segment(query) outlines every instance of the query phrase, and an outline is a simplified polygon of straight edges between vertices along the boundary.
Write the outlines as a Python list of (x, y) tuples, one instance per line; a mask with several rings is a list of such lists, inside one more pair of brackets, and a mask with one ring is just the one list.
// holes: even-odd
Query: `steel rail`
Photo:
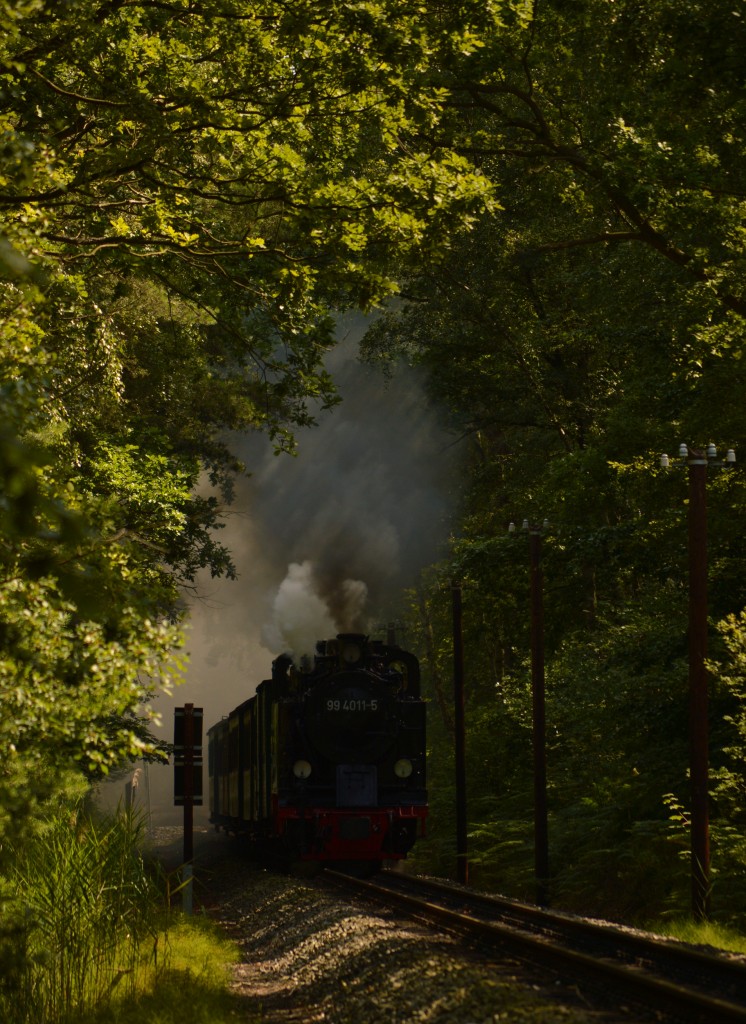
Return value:
[(378, 876), (389, 885), (404, 879), (407, 886), (442, 894), (445, 898), (458, 899), (461, 895), (473, 906), (481, 906), (488, 911), (496, 911), (506, 917), (514, 916), (521, 924), (527, 923), (545, 932), (556, 927), (564, 937), (571, 933), (579, 938), (594, 942), (612, 942), (615, 955), (623, 953), (632, 959), (649, 958), (658, 962), (668, 959), (679, 969), (705, 971), (718, 976), (718, 982), (739, 988), (746, 1005), (746, 961), (731, 959), (671, 940), (664, 939), (636, 931), (626, 930), (617, 926), (542, 908), (496, 895), (463, 890), (443, 880), (400, 875), (390, 872)]
[[(515, 957), (579, 974), (597, 983), (602, 980), (623, 992), (623, 997), (701, 1024), (746, 1024), (746, 1003), (710, 994), (691, 985), (672, 981), (655, 972), (661, 970), (660, 964), (672, 965), (686, 975), (707, 970), (721, 984), (746, 992), (746, 968), (740, 963), (674, 943), (659, 941), (593, 922), (496, 897), (481, 895), (441, 882), (384, 873), (377, 882), (367, 881), (328, 871), (324, 873), (336, 883), (390, 906), (394, 904), (419, 918), (510, 951)], [(605, 943), (605, 951), (594, 954), (570, 946), (579, 937)], [(475, 916), (475, 909), (491, 912), (493, 917)], [(457, 901), (463, 905), (457, 911), (445, 903)]]

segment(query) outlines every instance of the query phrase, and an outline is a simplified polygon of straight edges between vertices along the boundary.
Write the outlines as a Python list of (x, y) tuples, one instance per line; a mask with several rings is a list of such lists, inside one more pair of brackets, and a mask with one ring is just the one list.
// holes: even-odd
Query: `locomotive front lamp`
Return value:
[(312, 772), (312, 765), (306, 760), (301, 759), (296, 761), (293, 765), (293, 774), (297, 779), (302, 780), (309, 778)]
[(413, 774), (413, 764), (408, 758), (401, 758), (394, 764), (394, 774), (400, 779), (407, 779)]

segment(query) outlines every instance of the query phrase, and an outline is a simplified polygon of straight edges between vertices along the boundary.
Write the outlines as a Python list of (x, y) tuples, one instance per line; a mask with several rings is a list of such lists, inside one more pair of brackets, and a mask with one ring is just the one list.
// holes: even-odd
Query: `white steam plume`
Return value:
[(319, 591), (320, 581), (315, 577), (313, 564), (308, 560), (301, 563), (291, 563), (286, 576), (280, 585), (272, 603), (272, 620), (262, 630), (262, 641), (270, 650), (287, 652), (297, 660), (313, 653), (316, 641), (352, 628), (361, 618), (367, 597), (367, 587), (363, 581), (348, 579), (343, 581), (336, 592), (325, 597)]

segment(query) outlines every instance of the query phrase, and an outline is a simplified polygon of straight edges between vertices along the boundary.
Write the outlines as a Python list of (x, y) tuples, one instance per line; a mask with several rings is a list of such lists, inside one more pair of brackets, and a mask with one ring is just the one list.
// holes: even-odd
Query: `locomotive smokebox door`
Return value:
[(375, 765), (343, 765), (337, 765), (336, 774), (336, 802), (338, 807), (372, 807), (377, 805), (377, 770)]

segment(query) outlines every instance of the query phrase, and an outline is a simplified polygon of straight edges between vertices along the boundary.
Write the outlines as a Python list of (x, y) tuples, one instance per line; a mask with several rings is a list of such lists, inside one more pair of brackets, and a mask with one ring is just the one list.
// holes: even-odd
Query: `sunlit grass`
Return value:
[(238, 948), (221, 933), (215, 924), (199, 916), (191, 918), (181, 918), (168, 931), (165, 966), (139, 974), (137, 991), (115, 999), (107, 1006), (80, 1019), (82, 1024), (182, 1024), (230, 1024), (239, 1016), (248, 1023), (251, 1018), (239, 1013), (240, 999), (229, 990), (230, 965), (238, 959)]
[(230, 975), (230, 965), (239, 959), (239, 952), (237, 947), (213, 922), (201, 915), (197, 915), (191, 918), (180, 917), (175, 925), (171, 927), (168, 934), (169, 954), (169, 967), (177, 972), (187, 970), (196, 976), (206, 976), (220, 981), (227, 980)]
[(736, 929), (712, 922), (699, 922), (692, 919), (657, 921), (648, 926), (649, 930), (687, 943), (699, 945), (706, 945), (729, 951), (746, 953), (746, 935)]

